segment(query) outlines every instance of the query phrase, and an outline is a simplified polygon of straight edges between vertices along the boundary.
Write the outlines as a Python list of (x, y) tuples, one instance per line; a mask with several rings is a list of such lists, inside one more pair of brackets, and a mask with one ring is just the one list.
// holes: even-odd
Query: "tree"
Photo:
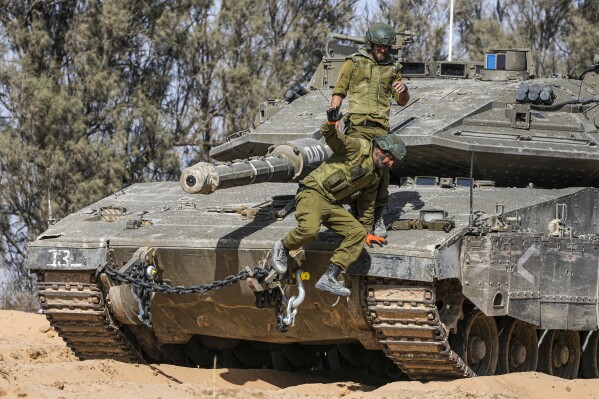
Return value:
[(314, 70), (322, 54), (314, 49), (322, 49), (332, 30), (342, 31), (349, 25), (355, 0), (338, 0), (325, 3), (316, 0), (244, 1), (137, 0), (129, 2), (110, 0), (99, 2), (75, 0), (51, 1), (5, 0), (0, 11), (0, 226), (0, 251), (2, 263), (9, 272), (2, 274), (14, 285), (23, 283), (23, 289), (30, 289), (34, 283), (23, 269), (26, 244), (46, 228), (49, 207), (48, 192), (52, 191), (51, 204), (55, 218), (60, 218), (131, 183), (178, 178), (181, 166), (199, 158), (207, 159), (209, 147), (229, 133), (250, 126), (261, 98), (278, 96), (291, 81), (305, 81)]
[(503, 25), (507, 18), (506, 11), (500, 0), (496, 0), (494, 6), (489, 3), (485, 4), (479, 1), (461, 0), (456, 3), (454, 13), (455, 28), (460, 39), (459, 45), (457, 47), (459, 58), (469, 60), (478, 61), (482, 61), (486, 52), (492, 48), (498, 48), (523, 47), (518, 45), (511, 35), (506, 32)]
[(230, 133), (243, 129), (251, 125), (260, 102), (267, 98), (281, 97), (282, 93), (294, 82), (302, 83), (307, 82), (322, 59), (324, 47), (332, 32), (343, 33), (349, 26), (357, 0), (337, 0), (325, 2), (317, 0), (286, 0), (278, 1), (224, 0), (217, 20), (220, 34), (224, 40), (222, 62), (225, 67), (220, 70), (219, 80), (224, 102), (222, 118), (224, 131)]
[(408, 30), (415, 35), (414, 41), (405, 53), (408, 58), (429, 61), (443, 60), (447, 58), (446, 46), (446, 22), (449, 11), (448, 2), (441, 0), (412, 0), (408, 1), (396, 0), (378, 0), (380, 12), (369, 22), (383, 22), (388, 23), (398, 31)]
[(531, 48), (537, 76), (548, 76), (554, 74), (579, 72), (591, 62), (599, 36), (596, 26), (599, 22), (597, 1), (548, 0), (543, 2), (526, 0), (496, 0), (492, 3), (486, 3), (475, 0), (459, 0), (456, 9), (456, 27), (461, 39), (461, 46), (464, 52), (470, 59), (479, 60), (489, 48)]
[(592, 64), (594, 55), (599, 53), (597, 46), (599, 42), (599, 11), (599, 2), (592, 0), (580, 0), (574, 2), (575, 6), (573, 15), (568, 26), (564, 27), (565, 37), (565, 47), (568, 55), (567, 62), (567, 72), (577, 76), (587, 67)]
[(190, 111), (185, 107), (172, 102), (173, 90), (171, 77), (177, 70), (174, 63), (186, 44), (184, 40), (175, 40), (175, 47), (157, 45), (158, 39), (165, 36), (184, 37), (182, 25), (171, 26), (163, 19), (166, 13), (180, 10), (175, 1), (138, 1), (125, 4), (111, 0), (100, 3), (71, 0), (58, 2), (7, 1), (0, 15), (0, 31), (3, 57), (0, 66), (0, 113), (4, 121), (0, 135), (0, 204), (6, 210), (0, 217), (0, 229), (3, 263), (16, 273), (3, 274), (16, 286), (26, 275), (22, 270), (26, 244), (47, 227), (48, 203), (46, 194), (50, 188), (53, 194), (51, 204), (56, 216), (60, 218), (130, 183), (147, 180), (175, 178), (179, 173), (179, 158), (173, 149), (174, 137), (170, 123)]

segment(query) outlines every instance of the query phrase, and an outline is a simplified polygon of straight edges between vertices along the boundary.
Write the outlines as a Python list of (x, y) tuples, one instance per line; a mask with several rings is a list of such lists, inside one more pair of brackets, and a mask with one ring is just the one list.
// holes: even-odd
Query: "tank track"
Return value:
[[(473, 377), (474, 373), (450, 347), (448, 340), (450, 329), (440, 320), (436, 302), (436, 293), (432, 283), (402, 281), (387, 279), (368, 278), (365, 282), (365, 313), (370, 326), (374, 329), (385, 354), (405, 373), (412, 379), (421, 380), (453, 379), (463, 377)], [(46, 272), (37, 284), (42, 310), (53, 327), (79, 359), (112, 359), (125, 362), (144, 362), (137, 350), (111, 317), (102, 292), (102, 284), (91, 275), (82, 273), (74, 279), (74, 273)]]
[(114, 322), (110, 314), (102, 292), (102, 285), (94, 276), (87, 273), (44, 272), (42, 281), (38, 280), (37, 284), (41, 308), (53, 328), (80, 360), (99, 359), (112, 359), (129, 363), (142, 361), (136, 349), (123, 332)]
[(450, 348), (449, 339), (449, 327), (442, 322), (436, 304), (436, 290), (432, 283), (404, 281), (369, 277), (365, 281), (365, 312), (368, 323), (373, 328), (385, 354), (412, 380), (428, 380), (451, 379), (476, 376), (474, 372), (468, 367), (461, 357)]

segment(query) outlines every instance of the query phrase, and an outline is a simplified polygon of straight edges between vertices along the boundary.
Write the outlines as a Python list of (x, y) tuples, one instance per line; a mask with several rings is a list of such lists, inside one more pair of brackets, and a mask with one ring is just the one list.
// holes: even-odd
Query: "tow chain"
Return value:
[(288, 300), (280, 287), (276, 287), (269, 290), (255, 292), (256, 300), (256, 307), (261, 308), (274, 308), (276, 323), (276, 330), (283, 333), (288, 331), (290, 326), (284, 324), (285, 311)]
[(211, 283), (189, 286), (173, 286), (165, 282), (158, 283), (153, 280), (156, 270), (153, 265), (147, 265), (141, 259), (132, 264), (132, 266), (127, 273), (120, 272), (109, 264), (104, 265), (97, 273), (104, 272), (115, 281), (131, 285), (133, 294), (139, 306), (139, 311), (138, 318), (149, 327), (152, 327), (151, 301), (156, 291), (166, 294), (200, 294), (218, 290), (223, 287), (232, 285), (247, 279), (251, 276), (255, 278), (262, 278), (268, 275), (268, 271), (262, 268), (256, 267), (251, 271), (247, 268), (243, 270), (236, 275), (231, 275), (221, 280), (217, 280)]
[(235, 284), (243, 280), (248, 280), (248, 286), (255, 292), (257, 308), (274, 307), (277, 328), (278, 332), (286, 332), (294, 325), (298, 310), (305, 297), (302, 278), (309, 279), (309, 274), (303, 272), (299, 267), (292, 275), (292, 279), (296, 280), (298, 294), (287, 298), (284, 291), (285, 281), (289, 279), (289, 275), (278, 271), (273, 268), (257, 267), (253, 269), (246, 267), (236, 275), (231, 275), (221, 280), (217, 280), (211, 283), (189, 286), (173, 286), (167, 281), (155, 282), (158, 271), (156, 266), (157, 262), (155, 249), (146, 247), (138, 249), (129, 261), (123, 266), (122, 271), (116, 270), (110, 260), (101, 265), (96, 274), (104, 273), (113, 281), (130, 285), (132, 294), (138, 306), (137, 318), (148, 327), (152, 327), (151, 303), (156, 292), (167, 294), (201, 294)]
[[(173, 286), (166, 283), (157, 283), (151, 280), (133, 275), (134, 273), (128, 274), (120, 272), (109, 265), (106, 265), (103, 270), (109, 277), (119, 282), (129, 284), (139, 288), (148, 289), (154, 292), (159, 292), (169, 294), (194, 294), (203, 293), (211, 291), (215, 291), (223, 287), (232, 285), (250, 277), (250, 272), (243, 270), (236, 275), (229, 276), (221, 280), (217, 280), (211, 283), (189, 286)], [(252, 272), (254, 277), (264, 277), (269, 273), (264, 269), (255, 266)], [(140, 261), (135, 267), (141, 265), (145, 270), (145, 265)]]
[(274, 305), (276, 324), (276, 331), (283, 333), (287, 332), (290, 326), (285, 325), (283, 321), (284, 319), (284, 312), (286, 307), (286, 303), (284, 303), (283, 298), (283, 294), (281, 291), (278, 296), (275, 297), (275, 307)]

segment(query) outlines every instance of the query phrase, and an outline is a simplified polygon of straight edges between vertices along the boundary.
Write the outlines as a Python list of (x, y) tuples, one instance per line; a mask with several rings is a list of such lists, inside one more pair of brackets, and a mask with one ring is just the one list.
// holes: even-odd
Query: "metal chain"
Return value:
[[(151, 302), (154, 296), (154, 291), (150, 289), (133, 285), (131, 288), (135, 298), (138, 302), (139, 310), (138, 318), (149, 327), (152, 328), (152, 323)], [(145, 281), (148, 281), (145, 268), (145, 263), (138, 260), (128, 272), (128, 275), (133, 278)]]
[(276, 287), (269, 290), (261, 291), (255, 293), (256, 297), (256, 306), (259, 308), (273, 307), (275, 315), (277, 332), (278, 331), (283, 333), (288, 331), (290, 326), (286, 325), (284, 322), (286, 307), (288, 299), (284, 295), (280, 287)]
[(275, 316), (277, 324), (276, 323), (276, 328), (278, 332), (284, 333), (288, 331), (289, 327), (283, 322), (285, 309), (283, 301), (283, 296), (281, 292), (275, 297)]
[[(165, 283), (157, 283), (148, 279), (139, 277), (134, 273), (129, 274), (120, 272), (110, 265), (106, 265), (103, 270), (108, 276), (117, 281), (123, 283), (130, 284), (135, 287), (154, 292), (159, 292), (169, 294), (194, 294), (203, 293), (211, 291), (215, 291), (225, 286), (232, 285), (240, 281), (245, 280), (250, 276), (250, 272), (243, 270), (236, 275), (229, 276), (221, 280), (217, 280), (211, 283), (191, 286), (172, 286)], [(252, 277), (264, 277), (269, 273), (264, 269), (255, 267), (252, 272)], [(137, 269), (137, 265), (144, 266), (142, 261), (134, 266), (133, 270)]]
[(155, 292), (159, 292), (167, 294), (199, 294), (217, 290), (225, 286), (232, 285), (251, 276), (251, 277), (260, 278), (269, 275), (267, 270), (256, 267), (251, 271), (243, 270), (238, 274), (229, 276), (221, 280), (217, 280), (209, 284), (205, 284), (190, 286), (172, 286), (164, 282), (160, 283), (156, 283), (148, 274), (146, 270), (146, 263), (140, 260), (131, 265), (130, 269), (125, 273), (120, 272), (107, 263), (101, 271), (105, 273), (114, 280), (123, 283), (130, 284), (135, 298), (139, 306), (138, 318), (148, 327), (152, 328), (152, 322), (151, 303)]

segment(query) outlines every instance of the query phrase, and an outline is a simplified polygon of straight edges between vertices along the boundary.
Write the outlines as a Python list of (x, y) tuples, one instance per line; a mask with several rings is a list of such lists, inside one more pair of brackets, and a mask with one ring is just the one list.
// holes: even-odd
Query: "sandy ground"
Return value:
[(194, 398), (253, 398), (257, 399), (349, 398), (474, 399), (479, 398), (506, 399), (536, 399), (599, 398), (599, 380), (564, 380), (538, 373), (527, 373), (444, 382), (395, 382), (380, 386), (370, 383), (366, 377), (353, 375), (304, 375), (272, 370), (193, 369), (168, 365), (147, 365), (125, 364), (111, 360), (93, 361), (78, 361), (41, 315), (10, 311), (0, 311), (0, 398), (98, 398), (117, 397), (121, 399), (161, 398), (165, 399)]

